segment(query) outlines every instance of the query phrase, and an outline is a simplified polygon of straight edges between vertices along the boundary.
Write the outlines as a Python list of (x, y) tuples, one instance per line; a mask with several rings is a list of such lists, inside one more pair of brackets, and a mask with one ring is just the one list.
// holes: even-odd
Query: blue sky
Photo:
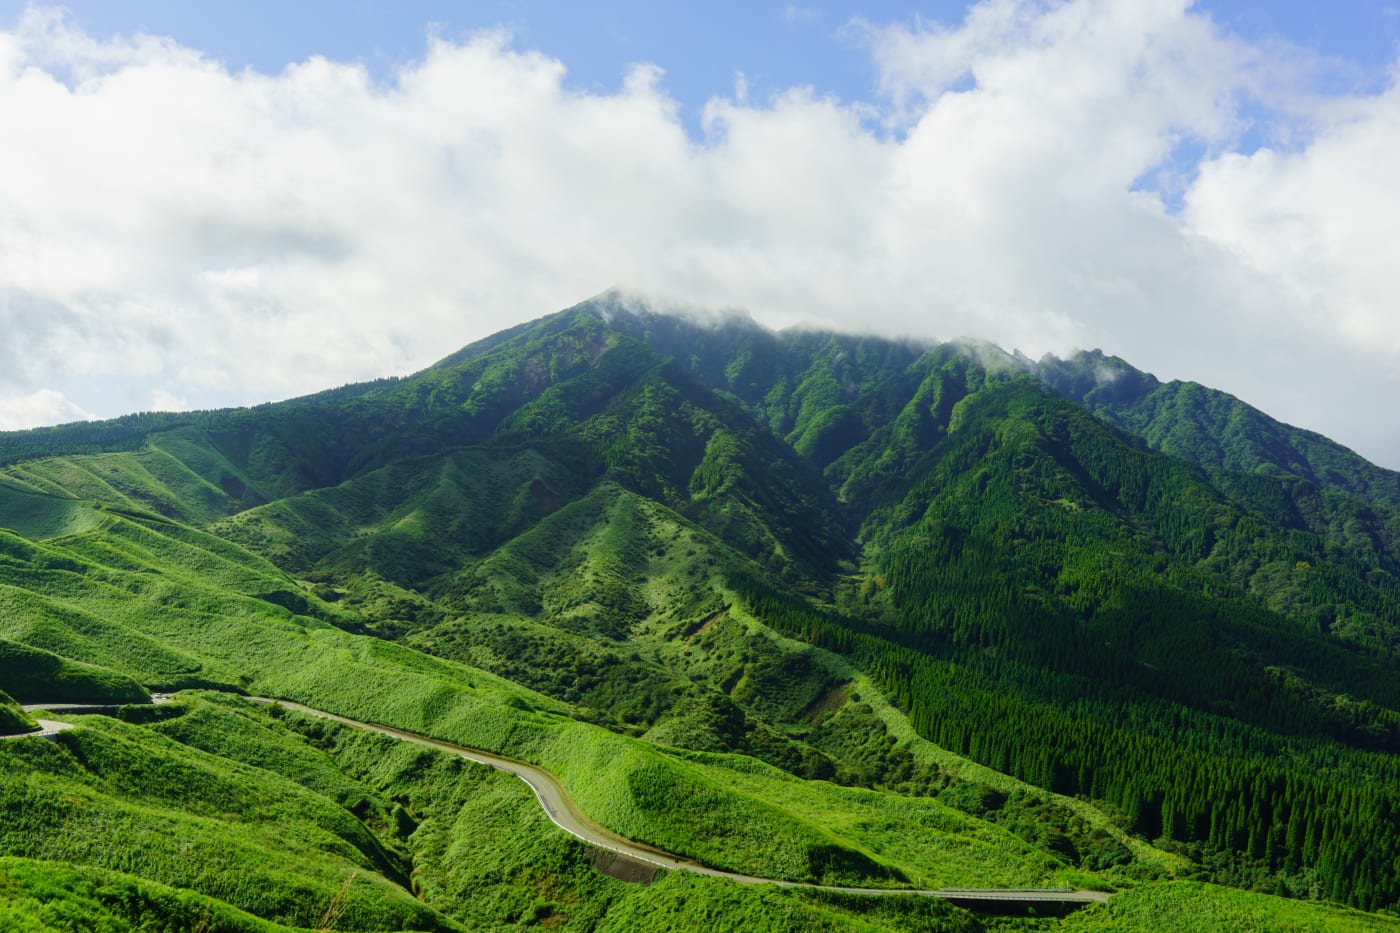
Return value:
[[(744, 72), (756, 92), (804, 84), (851, 99), (866, 96), (874, 79), (874, 68), (841, 28), (859, 16), (881, 21), (912, 17), (914, 11), (939, 20), (959, 18), (963, 4), (939, 3), (916, 8), (903, 4), (755, 4), (749, 3), (663, 4), (643, 2), (554, 3), (502, 0), (466, 3), (431, 0), (278, 3), (261, 0), (236, 4), (141, 0), (120, 3), (80, 0), (64, 4), (86, 30), (97, 36), (144, 31), (171, 36), (236, 68), (250, 67), (271, 73), (316, 53), (340, 60), (360, 60), (381, 78), (405, 62), (421, 58), (429, 29), (454, 40), (481, 29), (507, 28), (519, 44), (558, 57), (568, 65), (570, 86), (585, 90), (616, 89), (628, 64), (646, 60), (664, 65), (667, 88), (693, 112), (711, 95), (731, 92), (737, 73)], [(0, 10), (13, 21), (25, 3), (3, 0)]]
[(147, 410), (249, 404), (420, 368), (487, 334), (619, 286), (662, 306), (741, 307), (772, 327), (804, 323), (893, 335), (984, 338), (1034, 355), (1100, 347), (1164, 378), (1193, 379), (1234, 393), (1284, 420), (1323, 432), (1390, 466), (1400, 467), (1400, 433), (1370, 414), (1370, 400), (1400, 394), (1400, 124), (1398, 3), (1139, 0), (983, 0), (977, 3), (753, 3), (323, 2), (72, 1), (63, 6), (0, 0), (0, 422), (1, 429)]
[[(970, 5), (963, 2), (863, 2), (752, 3), (733, 0), (686, 4), (620, 0), (584, 3), (519, 0), (402, 0), (392, 3), (363, 0), (246, 0), (236, 3), (185, 0), (70, 0), (62, 4), (94, 38), (142, 32), (171, 37), (238, 70), (246, 67), (273, 73), (313, 55), (362, 62), (381, 79), (422, 55), (429, 30), (456, 40), (479, 29), (510, 30), (517, 45), (558, 57), (569, 69), (568, 85), (581, 90), (616, 90), (629, 63), (648, 60), (665, 68), (665, 88), (684, 106), (688, 125), (694, 127), (700, 107), (713, 95), (732, 93), (737, 74), (745, 75), (752, 94), (761, 96), (802, 84), (849, 101), (870, 97), (877, 73), (850, 23), (861, 19), (874, 23), (926, 21), (957, 25)], [(1334, 81), (1374, 88), (1385, 81), (1400, 42), (1400, 0), (1276, 0), (1216, 0), (1195, 5), (1229, 30), (1254, 43), (1282, 39), (1335, 61)], [(15, 22), (28, 2), (0, 0), (0, 22)]]

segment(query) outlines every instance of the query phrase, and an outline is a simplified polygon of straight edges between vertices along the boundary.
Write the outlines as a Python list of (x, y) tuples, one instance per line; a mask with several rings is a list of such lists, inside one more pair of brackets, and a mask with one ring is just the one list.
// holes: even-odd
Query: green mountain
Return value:
[(1400, 508), (1400, 474), (1377, 466), (1344, 447), (1316, 433), (1283, 424), (1233, 396), (1189, 381), (1164, 383), (1117, 358), (1089, 350), (1064, 361), (1050, 356), (1041, 360), (1034, 370), (1058, 393), (1145, 440), (1154, 449), (1185, 458), (1209, 470), (1298, 478), (1324, 490), (1346, 493), (1371, 504), (1393, 510)]
[[(1190, 910), (1207, 929), (1387, 929), (1400, 896), (1400, 486), (1396, 475), (1209, 389), (1159, 382), (1101, 354), (1035, 363), (972, 343), (931, 345), (809, 331), (769, 332), (741, 315), (663, 315), (613, 293), (474, 344), (420, 373), (249, 409), (151, 415), (0, 435), (0, 688), (21, 701), (141, 702), (148, 691), (179, 692), (177, 703), (84, 717), (55, 740), (0, 742), (1, 884), (33, 929), (61, 928), (63, 912), (121, 929), (207, 917), (206, 928), (493, 929), (536, 924), (567, 929), (979, 929), (992, 922), (937, 901), (751, 887), (679, 872), (642, 887), (596, 872), (596, 854), (546, 821), (526, 789), (445, 757), (237, 698), (271, 696), (532, 761), (556, 773), (588, 816), (616, 832), (718, 868), (774, 879), (881, 887), (1093, 887), (1119, 894), (1060, 920), (996, 919), (995, 926), (1148, 929), (1165, 911)], [(188, 841), (103, 844), (100, 826), (122, 826), (123, 839)]]

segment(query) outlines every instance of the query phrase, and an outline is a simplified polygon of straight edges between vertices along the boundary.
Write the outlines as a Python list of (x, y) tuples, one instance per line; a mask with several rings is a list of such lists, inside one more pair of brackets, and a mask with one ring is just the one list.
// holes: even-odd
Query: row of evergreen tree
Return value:
[(1127, 813), (1131, 829), (1148, 838), (1196, 844), (1260, 862), (1279, 876), (1307, 872), (1320, 883), (1319, 895), (1366, 910), (1394, 907), (1400, 900), (1400, 837), (1394, 823), (1400, 812), (1400, 766), (1392, 756), (1351, 747), (1325, 737), (1277, 733), (1157, 697), (1128, 686), (1092, 688), (1088, 680), (1019, 663), (987, 663), (985, 651), (947, 648), (940, 653), (899, 643), (897, 632), (815, 609), (750, 579), (736, 585), (750, 611), (782, 632), (848, 656), (907, 711), (916, 730), (931, 741), (988, 766), (1064, 795), (1081, 795), (1113, 804)]

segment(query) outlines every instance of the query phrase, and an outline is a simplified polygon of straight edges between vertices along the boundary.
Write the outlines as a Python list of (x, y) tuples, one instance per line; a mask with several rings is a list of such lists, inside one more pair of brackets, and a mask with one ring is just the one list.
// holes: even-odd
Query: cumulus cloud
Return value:
[(1400, 192), (1400, 93), (1394, 85), (1384, 93), (1364, 100), (1339, 102), (1325, 117), (1325, 126), (1311, 145), (1291, 151), (1265, 147), (1251, 154), (1227, 153), (1203, 163), (1199, 178), (1188, 194), (1186, 214), (1193, 230), (1238, 253), (1247, 264), (1288, 290), (1295, 300), (1281, 308), (1304, 318), (1278, 322), (1295, 328), (1319, 321), (1357, 346), (1370, 347), (1390, 357), (1400, 352), (1400, 307), (1395, 300), (1400, 278), (1395, 252), (1400, 245), (1400, 213), (1383, 207)]
[(96, 416), (70, 401), (61, 393), (51, 389), (42, 389), (26, 395), (12, 396), (0, 395), (0, 430), (15, 430), (94, 419)]
[[(1096, 345), (1165, 376), (1205, 381), (1400, 465), (1400, 441), (1344, 410), (1342, 393), (1386, 390), (1400, 350), (1400, 320), (1387, 307), (1398, 221), (1375, 210), (1375, 193), (1400, 191), (1393, 158), (1400, 116), (1397, 91), (1340, 99), (1277, 91), (1307, 85), (1306, 67), (1233, 38), (1183, 0), (1037, 2), (985, 0), (960, 23), (856, 24), (881, 77), (870, 101), (840, 101), (797, 88), (764, 100), (718, 96), (705, 107), (699, 137), (687, 133), (659, 66), (637, 65), (613, 94), (568, 90), (563, 63), (486, 32), (459, 43), (428, 37), (422, 59), (377, 82), (362, 66), (313, 58), (272, 74), (230, 70), (163, 38), (91, 39), (60, 13), (32, 9), (0, 42), (0, 391), (20, 395), (53, 386), (90, 408), (229, 404), (260, 401), (423, 366), (472, 340), (618, 285), (689, 305), (742, 306), (770, 325), (810, 322), (899, 335), (984, 338), (1034, 354)], [(1268, 148), (1247, 152), (1240, 141), (1265, 109), (1278, 129)], [(1347, 381), (1298, 378), (1330, 368), (1348, 371)]]
[(163, 412), (174, 412), (189, 411), (192, 406), (187, 398), (173, 394), (167, 390), (158, 388), (152, 392), (149, 410)]
[(790, 24), (802, 24), (818, 22), (823, 18), (823, 12), (819, 9), (790, 3), (785, 6), (782, 14), (784, 21)]

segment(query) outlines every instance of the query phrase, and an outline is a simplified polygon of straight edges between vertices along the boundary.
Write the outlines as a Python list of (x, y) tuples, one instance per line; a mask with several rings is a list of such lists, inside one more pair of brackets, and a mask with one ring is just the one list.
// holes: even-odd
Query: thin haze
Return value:
[(942, 20), (831, 17), (814, 8), (779, 6), (786, 28), (819, 28), (869, 67), (862, 94), (816, 90), (822, 83), (756, 83), (740, 72), (693, 104), (670, 91), (664, 61), (631, 65), (609, 86), (578, 86), (564, 61), (501, 29), (448, 34), (422, 25), (416, 54), (387, 65), (331, 51), (276, 66), (232, 62), (160, 34), (89, 32), (73, 14), (30, 6), (0, 38), (0, 427), (18, 427), (135, 410), (252, 403), (422, 367), (470, 341), (616, 286), (688, 306), (741, 307), (774, 327), (800, 322), (895, 335), (983, 338), (1034, 355), (1098, 346), (1162, 377), (1191, 379), (1231, 391), (1280, 418), (1323, 432), (1390, 466), (1400, 466), (1400, 433), (1371, 413), (1395, 393), (1400, 360), (1400, 262), (1400, 100), (1393, 64), (1376, 75), (1301, 36), (1290, 41), (1174, 0), (1038, 2), (987, 0)]

